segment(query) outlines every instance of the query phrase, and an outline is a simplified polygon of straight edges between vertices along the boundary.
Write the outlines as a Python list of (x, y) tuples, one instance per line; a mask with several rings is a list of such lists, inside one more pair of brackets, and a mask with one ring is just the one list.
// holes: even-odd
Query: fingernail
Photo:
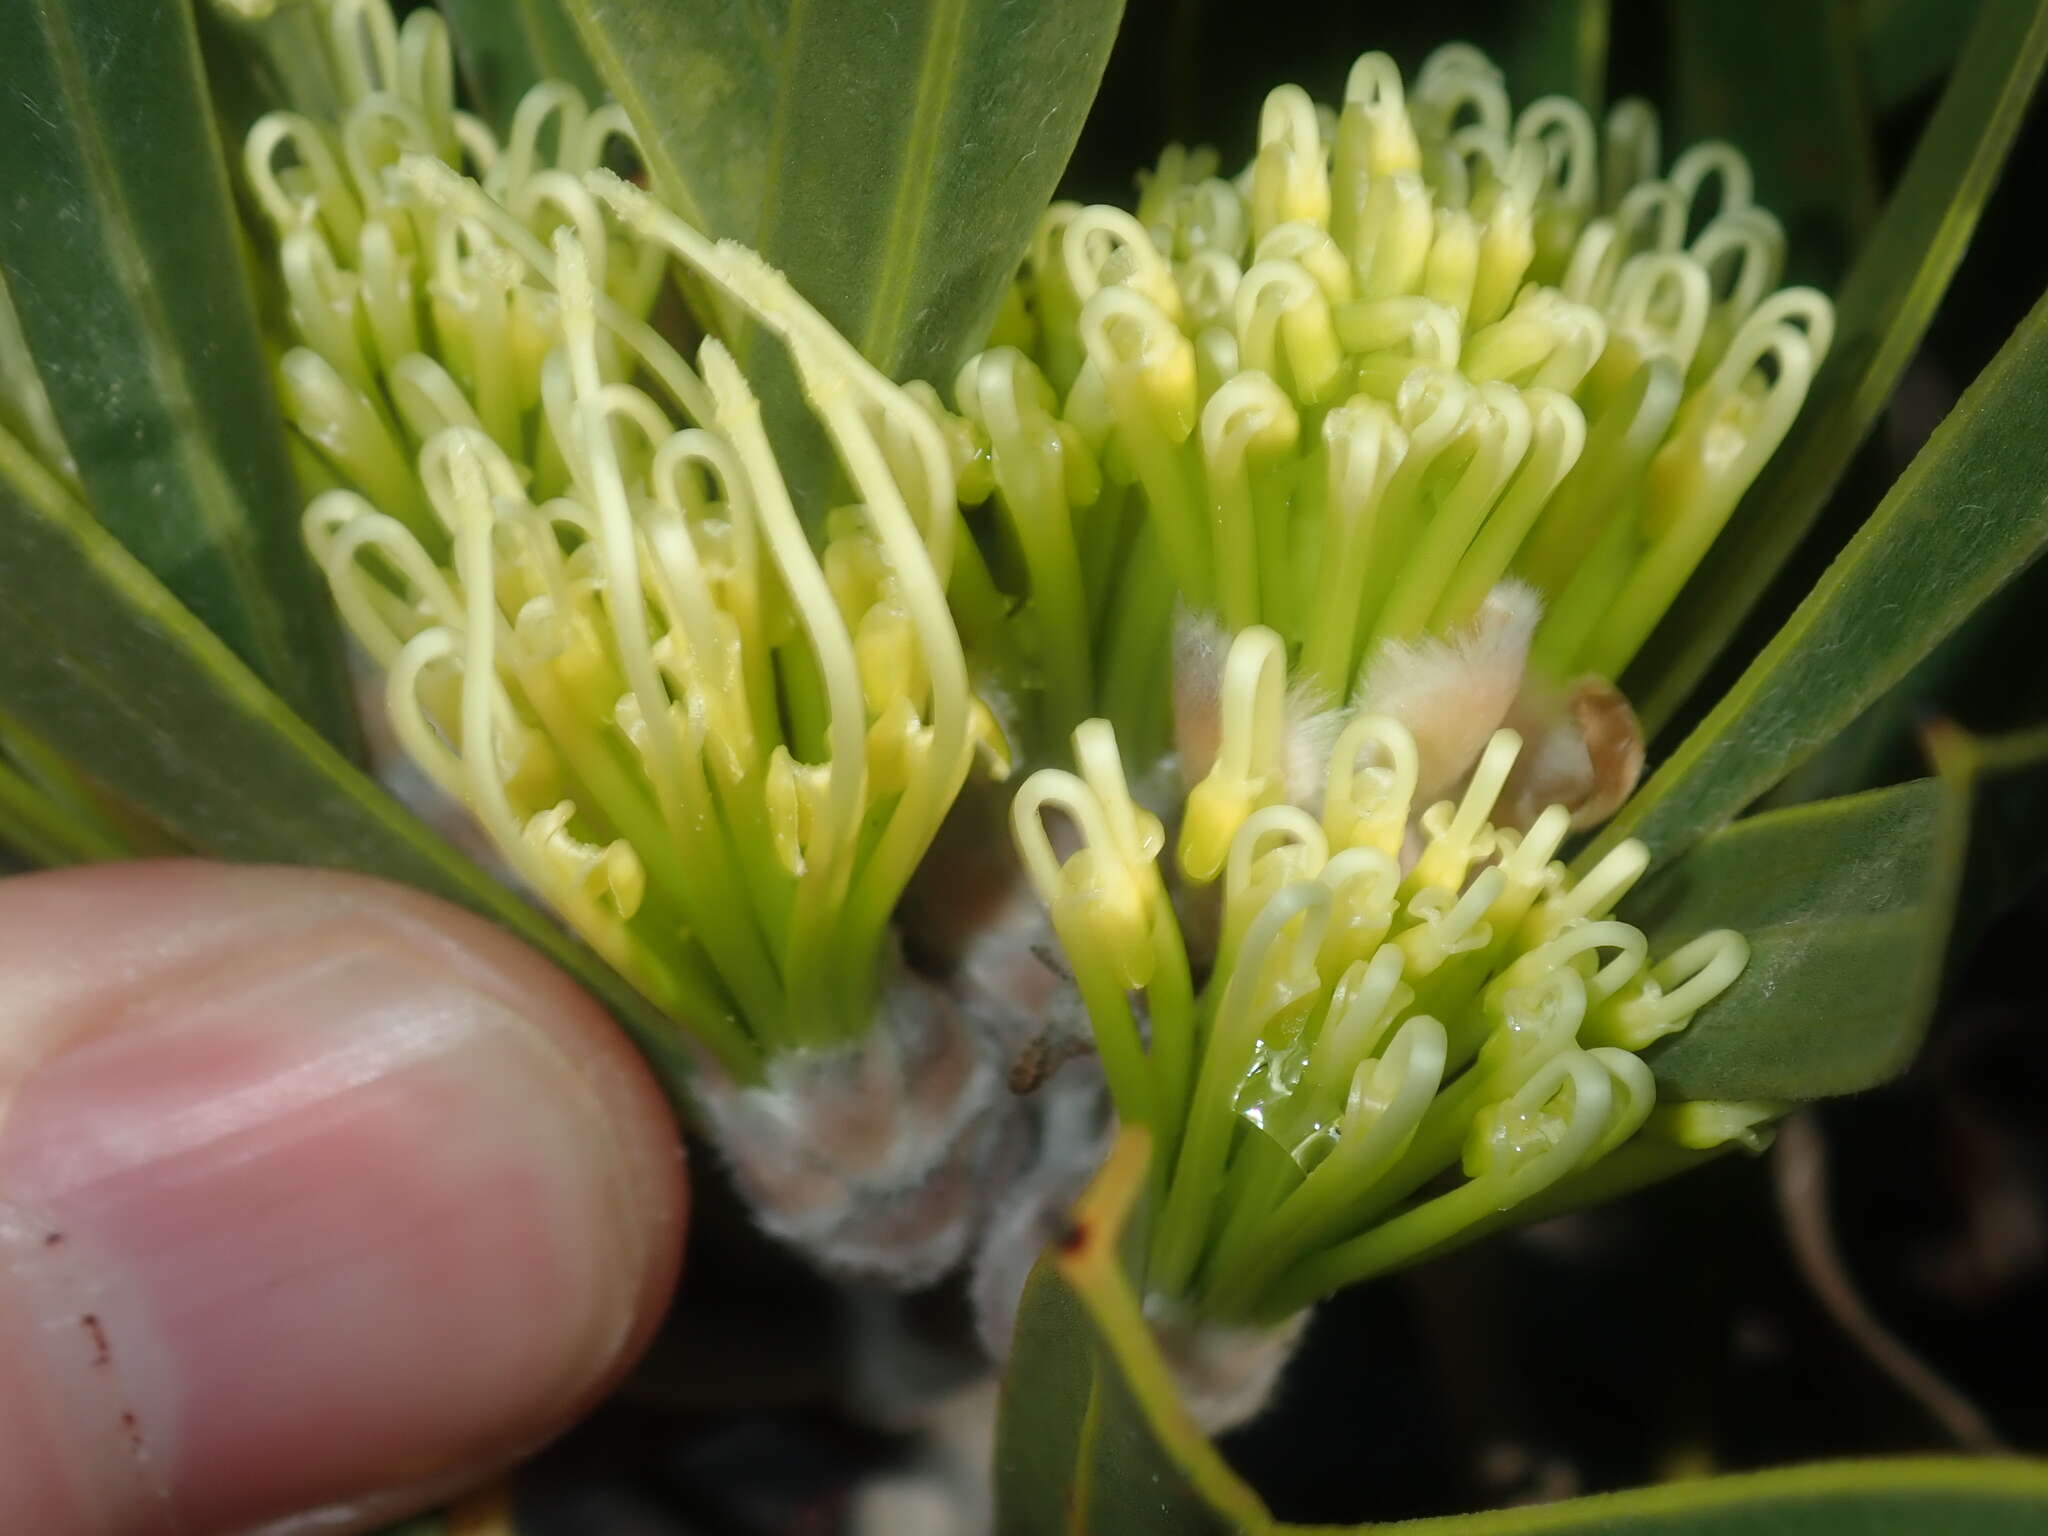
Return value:
[(489, 962), (453, 963), (445, 941), (409, 943), (385, 914), (347, 905), (254, 943), (207, 946), (79, 1004), (94, 1016), (22, 1080), (0, 1114), (0, 1401), (0, 1433), (28, 1434), (53, 1449), (49, 1508), (72, 1499), (75, 1528), (230, 1529), (494, 1464), (542, 1435), (619, 1364), (642, 1322), (650, 1273), (672, 1263), (645, 1146), (623, 1145), (616, 1089), (577, 1060), (555, 1024), (531, 1017)]

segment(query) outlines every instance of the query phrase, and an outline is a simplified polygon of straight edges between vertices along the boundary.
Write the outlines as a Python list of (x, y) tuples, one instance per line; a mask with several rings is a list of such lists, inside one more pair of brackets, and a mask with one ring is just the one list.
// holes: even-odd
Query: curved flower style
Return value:
[[(626, 125), (615, 106), (590, 112), (567, 86), (542, 84), (521, 103), (506, 145), (448, 105), (445, 41), (438, 18), (420, 11), (399, 31), (336, 29), (354, 100), (337, 135), (287, 113), (263, 118), (248, 138), (250, 176), (282, 235), (281, 265), (302, 344), (281, 362), (295, 424), (353, 488), (325, 493), (307, 510), (307, 535), (354, 633), (388, 671), (391, 717), (408, 752), (451, 795), (471, 805), (509, 863), (654, 998), (688, 1017), (734, 1072), (757, 1073), (764, 1051), (839, 1041), (864, 1030), (886, 915), (992, 724), (968, 690), (961, 647), (926, 549), (957, 517), (950, 472), (929, 415), (866, 365), (758, 262), (684, 231), (679, 252), (607, 219), (602, 198), (635, 203), (631, 189), (597, 168)], [(785, 335), (861, 503), (840, 514), (821, 558), (802, 530), (744, 377), (720, 345), (706, 344), (703, 379), (643, 319), (673, 253)], [(453, 169), (458, 158), (483, 167), (480, 184)], [(338, 7), (382, 23), (382, 7)]]
[[(1675, 1154), (1760, 1137), (1780, 1105), (1695, 1103), (1661, 1106), (1640, 1049), (1682, 1028), (1743, 970), (1748, 947), (1734, 931), (1712, 931), (1653, 963), (1641, 932), (1610, 914), (1649, 862), (1642, 844), (1626, 840), (1576, 882), (1554, 860), (1572, 817), (1552, 805), (1523, 833), (1488, 822), (1522, 744), (1511, 730), (1495, 734), (1461, 797), (1420, 810), (1420, 849), (1411, 833), (1418, 756), (1408, 731), (1386, 716), (1360, 715), (1342, 726), (1310, 795), (1289, 797), (1282, 638), (1257, 626), (1238, 635), (1226, 658), (1219, 766), (1190, 797), (1174, 873), (1187, 903), (1215, 885), (1222, 909), (1214, 959), (1203, 982), (1158, 864), (1166, 833), (1131, 796), (1112, 727), (1096, 719), (1075, 732), (1079, 774), (1051, 768), (1031, 775), (1013, 800), (1016, 835), (1084, 997), (1119, 1118), (1152, 1131), (1158, 1195), (1141, 1275), (1163, 1324), (1271, 1328), (1335, 1289), (1424, 1257), (1527, 1214), (1565, 1209), (1671, 1169)], [(1078, 841), (1064, 856), (1055, 850), (1046, 812), (1056, 812)], [(1228, 850), (1219, 862), (1204, 856), (1211, 836)], [(1197, 808), (1227, 775), (1229, 795)]]
[(1749, 166), (1728, 144), (1697, 144), (1660, 175), (1658, 121), (1641, 100), (1616, 105), (1601, 136), (1581, 105), (1553, 96), (1513, 113), (1498, 70), (1468, 45), (1439, 49), (1408, 89), (1386, 55), (1361, 57), (1334, 113), (1287, 85), (1266, 99), (1255, 158), (1234, 180), (1217, 177), (1213, 152), (1172, 148), (1145, 177), (1136, 210), (1056, 204), (1042, 224), (988, 351), (961, 370), (956, 395), (986, 458), (1027, 628), (1013, 674), (1038, 701), (1051, 738), (1100, 712), (1138, 756), (1163, 745), (1166, 638), (1176, 602), (1216, 617), (1227, 632), (1261, 622), (1284, 636), (1301, 674), (1324, 699), (1344, 701), (1390, 644), (1457, 632), (1509, 575), (1532, 586), (1547, 608), (1530, 641), (1539, 675), (1618, 677), (1665, 611), (1793, 419), (1832, 334), (1832, 307), (1811, 288), (1778, 289), (1783, 231), (1752, 199)]
[[(939, 572), (960, 519), (948, 453), (931, 410), (877, 373), (751, 252), (708, 241), (602, 166), (628, 129), (615, 106), (591, 111), (567, 85), (540, 84), (520, 103), (505, 144), (452, 107), (445, 31), (430, 11), (396, 29), (382, 4), (338, 3), (329, 9), (335, 71), (350, 105), (338, 126), (275, 113), (254, 125), (245, 154), (252, 182), (282, 236), (281, 266), (301, 344), (280, 364), (292, 421), (346, 484), (312, 501), (304, 530), (351, 630), (385, 673), (389, 718), (406, 753), (446, 795), (468, 805), (514, 872), (716, 1057), (706, 1108), (772, 1225), (839, 1261), (922, 1279), (957, 1262), (975, 1225), (978, 1168), (999, 1140), (991, 1051), (964, 1031), (949, 1000), (899, 965), (889, 917), (978, 752), (1000, 774), (1004, 744), (969, 681)], [(721, 343), (704, 343), (700, 376), (645, 319), (673, 260), (762, 324), (785, 346), (853, 496), (814, 551), (745, 377)]]

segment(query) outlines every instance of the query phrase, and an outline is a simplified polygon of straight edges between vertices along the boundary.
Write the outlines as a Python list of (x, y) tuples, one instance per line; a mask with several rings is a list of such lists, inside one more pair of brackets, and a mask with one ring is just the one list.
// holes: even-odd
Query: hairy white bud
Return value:
[(769, 1061), (765, 1085), (743, 1087), (708, 1072), (701, 1100), (718, 1141), (765, 1231), (804, 1250), (829, 1267), (912, 1287), (933, 1282), (962, 1261), (979, 1231), (992, 1167), (1015, 1159), (1004, 1154), (1006, 1140), (1017, 1137), (996, 1049), (938, 986), (899, 968), (884, 988), (875, 1025), (862, 1040), (833, 1049), (779, 1054)]

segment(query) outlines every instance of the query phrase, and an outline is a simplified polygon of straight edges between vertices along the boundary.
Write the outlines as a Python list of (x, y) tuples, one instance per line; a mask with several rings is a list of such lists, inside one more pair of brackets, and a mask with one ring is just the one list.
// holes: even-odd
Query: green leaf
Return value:
[(1782, 629), (1717, 706), (1611, 823), (1584, 858), (1591, 860), (1624, 836), (1641, 837), (1659, 860), (1668, 860), (1734, 816), (1841, 731), (2048, 545), (2048, 298), (2042, 299), (1946, 418), (1881, 504)]
[(1832, 283), (1846, 267), (1854, 244), (1867, 230), (1878, 208), (1874, 152), (1848, 0), (1813, 0), (1789, 6), (1778, 0), (1673, 0), (1669, 40), (1676, 86), (1674, 143), (1726, 138), (1745, 152), (1755, 172), (1757, 200), (1784, 221), (1788, 236), (1788, 274), (1792, 281)]
[(1096, 1531), (1124, 1536), (1266, 1531), (1271, 1517), (1185, 1414), (1123, 1268), (1124, 1233), (1147, 1182), (1151, 1137), (1142, 1127), (1122, 1131), (1100, 1174), (1076, 1204), (1064, 1235), (1034, 1267), (1024, 1291), (1000, 1400), (994, 1476), (999, 1536), (1049, 1536)]
[[(1068, 1235), (1040, 1261), (1027, 1286), (1003, 1389), (996, 1458), (997, 1530), (1004, 1536), (1072, 1536), (1080, 1531), (1120, 1536), (1222, 1536), (1313, 1536), (1309, 1528), (1279, 1524), (1187, 1419), (1118, 1259), (1120, 1234), (1143, 1187), (1147, 1148), (1143, 1131), (1126, 1132), (1104, 1171), (1076, 1208)], [(1355, 1528), (1411, 1536), (1816, 1536), (2027, 1536), (2048, 1527), (2048, 1464), (2034, 1461), (1915, 1458), (1821, 1464), (1732, 1477), (1689, 1481), (1526, 1508)], [(1335, 1527), (1317, 1527), (1320, 1536), (1341, 1536)]]
[(0, 7), (0, 57), (7, 60), (7, 89), (0, 93), (0, 144), (7, 145), (0, 264), (93, 512), (148, 568), (299, 711), (337, 741), (352, 740), (353, 724), (331, 607), (298, 538), (299, 497), (259, 335), (189, 11), (184, 4), (134, 4), (127, 0), (18, 0)]
[[(2012, 657), (2029, 654), (2039, 644), (2041, 603), (2048, 599), (2048, 563), (2036, 563), (1979, 609), (1847, 729), (1815, 753), (1759, 803), (1765, 806), (1802, 803), (1910, 777), (1926, 759), (1922, 732), (1928, 721), (1952, 717), (1991, 738), (1975, 744), (2003, 759), (2006, 735), (2048, 718), (2048, 675), (2037, 669), (2013, 670)], [(1973, 811), (1973, 843), (1982, 841), (1987, 830), (1986, 806), (1981, 799)], [(2007, 799), (2012, 775), (2000, 772), (1995, 798)], [(2030, 855), (2037, 845), (2029, 842), (2011, 851)], [(1972, 895), (1981, 892), (1973, 870)], [(2048, 858), (2048, 838), (2037, 844)], [(1989, 821), (2001, 819), (1993, 805)]]
[[(1986, 735), (1965, 730), (1938, 716), (1929, 721), (1925, 702), (1901, 686), (1843, 738), (1852, 742), (1851, 763), (1872, 759), (1868, 741), (1856, 741), (1870, 720), (1913, 742), (1911, 750), (1922, 762), (1932, 748), (1945, 778), (1969, 790), (1969, 844), (1964, 865), (1962, 906), (1948, 960), (1951, 971), (1969, 955), (1993, 920), (2019, 902), (2048, 877), (2048, 727), (2040, 726)], [(2031, 608), (2017, 617), (2032, 620), (2008, 638), (2028, 647), (2038, 643), (2039, 623)], [(1825, 764), (1818, 758), (1785, 786), (1786, 792), (1803, 788), (1816, 765), (1847, 770), (1851, 764)], [(1996, 656), (1978, 655), (1994, 673), (2009, 669), (2010, 650)], [(2026, 706), (2023, 718), (2038, 721), (2048, 712), (2037, 699)], [(1787, 797), (1786, 804), (1816, 797), (1805, 794)], [(1915, 731), (1908, 722), (1917, 714), (1921, 722)]]
[(231, 859), (293, 863), (359, 871), (412, 884), (495, 919), (544, 952), (609, 1004), (674, 1083), (684, 1071), (676, 1032), (612, 972), (540, 914), (436, 838), (352, 766), (266, 688), (10, 437), (0, 437), (0, 685), (0, 709), (195, 851)]
[(1653, 954), (1667, 954), (1709, 929), (1735, 928), (1750, 940), (1750, 962), (1734, 985), (1677, 1034), (1644, 1053), (1666, 1095), (1690, 1099), (1800, 1101), (1860, 1091), (1893, 1078), (1912, 1061), (1935, 1003), (1966, 841), (1964, 797), (1929, 779), (1907, 785), (1756, 816), (1715, 834), (1631, 893), (1620, 914), (1645, 931)]
[(478, 112), (502, 132), (525, 90), (543, 79), (564, 79), (594, 104), (608, 95), (584, 51), (575, 26), (558, 0), (440, 0), (440, 7), (451, 29), (464, 80)]
[(959, 362), (979, 343), (1064, 168), (1102, 73), (1122, 0), (903, 0), (884, 9), (848, 4), (760, 4), (739, 0), (562, 0), (580, 26), (588, 53), (642, 135), (657, 186), (678, 213), (709, 233), (740, 239), (762, 253), (884, 372), (948, 385)]
[[(1650, 732), (1660, 730), (1703, 676), (1814, 521), (1910, 360), (1960, 259), (2009, 151), (2048, 54), (2048, 0), (1985, 5), (1962, 57), (1894, 195), (1867, 239), (1838, 296), (1836, 337), (1803, 412), (1783, 446), (1752, 487), (1709, 555), (1623, 682)], [(1780, 6), (1773, 15), (1783, 20), (1800, 9)]]

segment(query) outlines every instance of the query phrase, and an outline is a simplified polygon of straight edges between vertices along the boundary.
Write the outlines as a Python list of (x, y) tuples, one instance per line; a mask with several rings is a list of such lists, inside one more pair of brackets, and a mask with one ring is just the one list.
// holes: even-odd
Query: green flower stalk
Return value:
[[(1663, 1175), (1731, 1139), (1756, 1144), (1780, 1105), (1658, 1103), (1650, 1071), (1636, 1052), (1681, 1029), (1740, 974), (1748, 954), (1740, 934), (1717, 930), (1653, 961), (1642, 933), (1611, 912), (1649, 862), (1642, 844), (1625, 840), (1576, 882), (1555, 859), (1573, 818), (1554, 804), (1522, 832), (1489, 821), (1523, 744), (1512, 730), (1494, 734), (1461, 796), (1416, 811), (1416, 743), (1395, 719), (1362, 713), (1343, 722), (1310, 794), (1289, 791), (1284, 641), (1257, 626), (1237, 635), (1225, 663), (1219, 764), (1190, 797), (1172, 877), (1181, 892), (1220, 888), (1221, 924), (1210, 965), (1184, 935), (1161, 863), (1166, 831), (1132, 796), (1113, 728), (1097, 719), (1075, 732), (1078, 772), (1039, 770), (1013, 800), (1016, 836), (1086, 1005), (1119, 1120), (1152, 1136), (1156, 1195), (1140, 1269), (1152, 1312), (1187, 1370), (1190, 1405), (1216, 1426), (1256, 1412), (1299, 1331), (1298, 1313), (1332, 1291), (1443, 1251), (1515, 1219), (1574, 1207)], [(1198, 800), (1223, 781), (1226, 791), (1198, 818)], [(1203, 856), (1210, 836), (1228, 849), (1218, 865)], [(1056, 850), (1049, 821), (1071, 833)]]
[[(300, 342), (279, 364), (292, 421), (341, 481), (307, 508), (305, 534), (351, 630), (383, 672), (389, 720), (406, 755), (451, 799), (468, 806), (511, 871), (692, 1034), (709, 1056), (703, 1107), (770, 1226), (836, 1262), (922, 1280), (956, 1263), (975, 1227), (981, 1164), (1001, 1140), (993, 1059), (940, 990), (902, 966), (890, 923), (895, 904), (977, 757), (1005, 771), (992, 715), (974, 695), (940, 575), (960, 520), (949, 453), (930, 409), (877, 373), (751, 252), (708, 240), (603, 166), (629, 133), (616, 107), (591, 110), (564, 84), (537, 85), (518, 107), (505, 143), (453, 108), (444, 30), (430, 11), (396, 29), (382, 5), (335, 4), (330, 42), (349, 105), (338, 125), (273, 113), (249, 133), (248, 174), (281, 239), (280, 265)], [(814, 551), (741, 368), (718, 341), (704, 342), (696, 370), (646, 320), (673, 261), (765, 327), (786, 349), (853, 493)]]
[(1530, 642), (1537, 676), (1619, 678), (1786, 432), (1832, 335), (1832, 307), (1811, 288), (1777, 288), (1784, 244), (1779, 222), (1753, 202), (1748, 164), (1725, 143), (1691, 147), (1661, 175), (1657, 119), (1642, 101), (1621, 102), (1599, 134), (1583, 106), (1552, 96), (1514, 113), (1497, 69), (1471, 47), (1439, 49), (1408, 88), (1386, 55), (1361, 57), (1335, 112), (1288, 85), (1267, 98), (1254, 160), (1232, 180), (1217, 177), (1214, 152), (1171, 148), (1142, 183), (1136, 209), (1055, 204), (1040, 228), (988, 351), (963, 368), (955, 390), (986, 464), (1010, 592), (1024, 604), (1011, 676), (1051, 740), (1099, 712), (1141, 758), (1165, 744), (1169, 628), (1177, 606), (1213, 617), (1229, 633), (1262, 623), (1284, 637), (1295, 669), (1324, 700), (1347, 701), (1389, 646), (1458, 633), (1506, 577), (1528, 584), (1545, 605)]

